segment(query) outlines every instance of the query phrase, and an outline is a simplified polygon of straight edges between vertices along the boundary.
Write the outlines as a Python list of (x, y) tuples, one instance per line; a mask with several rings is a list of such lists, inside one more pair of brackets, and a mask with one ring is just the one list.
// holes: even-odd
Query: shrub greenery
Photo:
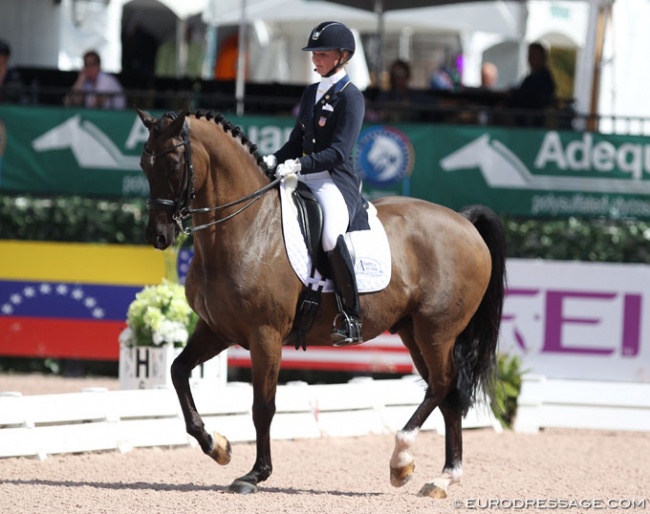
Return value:
[(510, 356), (503, 354), (499, 354), (497, 358), (498, 370), (498, 380), (496, 385), (492, 407), (493, 412), (504, 428), (511, 428), (516, 414), (517, 406), (517, 401), (521, 387), (522, 375), (524, 372), (521, 368), (521, 359), (517, 356)]
[[(108, 243), (144, 245), (144, 228), (147, 216), (145, 199), (97, 199), (81, 197), (59, 197), (45, 198), (3, 195), (0, 199), (0, 239), (47, 241)], [(571, 217), (560, 219), (537, 219), (503, 218), (508, 244), (508, 258), (538, 258), (556, 260), (567, 260), (638, 263), (650, 262), (650, 222), (626, 219), (580, 219)]]

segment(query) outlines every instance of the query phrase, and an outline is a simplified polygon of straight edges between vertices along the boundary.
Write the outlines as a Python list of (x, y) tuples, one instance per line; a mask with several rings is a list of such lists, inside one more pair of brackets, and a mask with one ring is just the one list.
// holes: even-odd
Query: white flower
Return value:
[(186, 300), (184, 286), (164, 280), (161, 284), (153, 286), (147, 286), (137, 293), (134, 301), (130, 304), (127, 315), (127, 327), (120, 335), (119, 339), (121, 344), (143, 346), (170, 344), (177, 346), (182, 346), (186, 344), (187, 340), (197, 321), (197, 316), (192, 310)]

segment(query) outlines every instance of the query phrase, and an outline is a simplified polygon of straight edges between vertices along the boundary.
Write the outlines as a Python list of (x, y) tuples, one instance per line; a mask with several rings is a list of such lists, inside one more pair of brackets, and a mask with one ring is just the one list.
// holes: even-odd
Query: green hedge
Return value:
[[(144, 228), (147, 218), (146, 205), (143, 199), (110, 200), (75, 197), (35, 198), (23, 196), (3, 196), (0, 202), (0, 238), (22, 240), (105, 243), (120, 244), (144, 244)], [(568, 260), (640, 263), (650, 262), (650, 224), (646, 221), (594, 219), (522, 219), (504, 218), (508, 243), (508, 257), (521, 258), (539, 258), (555, 260)]]

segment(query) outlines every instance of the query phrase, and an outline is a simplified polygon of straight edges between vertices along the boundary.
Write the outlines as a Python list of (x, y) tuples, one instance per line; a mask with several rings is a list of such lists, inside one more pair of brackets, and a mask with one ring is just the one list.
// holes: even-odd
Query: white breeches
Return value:
[(329, 172), (326, 171), (317, 173), (305, 175), (299, 174), (298, 178), (307, 185), (316, 197), (319, 204), (323, 212), (324, 225), (323, 230), (322, 245), (325, 252), (332, 251), (335, 247), (337, 242), (338, 236), (346, 233), (349, 223), (349, 217), (348, 208), (343, 196), (338, 188), (333, 181)]

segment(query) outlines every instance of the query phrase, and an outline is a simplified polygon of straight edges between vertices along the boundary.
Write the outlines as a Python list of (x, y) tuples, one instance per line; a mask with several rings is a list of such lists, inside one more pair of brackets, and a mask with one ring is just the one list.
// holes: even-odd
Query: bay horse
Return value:
[[(275, 399), (283, 346), (291, 343), (293, 321), (304, 286), (291, 267), (283, 241), (280, 192), (257, 149), (241, 130), (218, 114), (206, 111), (166, 113), (157, 119), (145, 111), (136, 111), (149, 132), (141, 157), (141, 166), (150, 186), (145, 240), (159, 250), (173, 245), (180, 230), (194, 233), (194, 254), (186, 279), (187, 301), (201, 318), (183, 350), (171, 366), (172, 379), (182, 410), (187, 432), (197, 440), (203, 452), (224, 466), (231, 460), (231, 444), (222, 434), (208, 434), (193, 400), (189, 382), (191, 369), (237, 344), (250, 351), (253, 392), (252, 418), (256, 432), (256, 459), (250, 472), (234, 480), (228, 490), (238, 493), (253, 493), (272, 473), (270, 429), (275, 410)], [(498, 216), (485, 206), (474, 206), (459, 212), (426, 201), (404, 197), (386, 197), (373, 202), (388, 236), (392, 257), (391, 281), (383, 291), (360, 295), (364, 342), (388, 331), (399, 334), (425, 384), (422, 402), (396, 436), (394, 450), (389, 462), (391, 484), (400, 487), (410, 479), (414, 469), (412, 446), (422, 425), (436, 407), (441, 410), (445, 425), (445, 462), (441, 475), (424, 485), (418, 494), (444, 498), (449, 484), (459, 481), (462, 473), (462, 419), (481, 391), (490, 393), (494, 384), (496, 353), (505, 287), (505, 234)], [(331, 321), (338, 311), (333, 293), (324, 294), (315, 320), (306, 337), (310, 346), (330, 346)]]

